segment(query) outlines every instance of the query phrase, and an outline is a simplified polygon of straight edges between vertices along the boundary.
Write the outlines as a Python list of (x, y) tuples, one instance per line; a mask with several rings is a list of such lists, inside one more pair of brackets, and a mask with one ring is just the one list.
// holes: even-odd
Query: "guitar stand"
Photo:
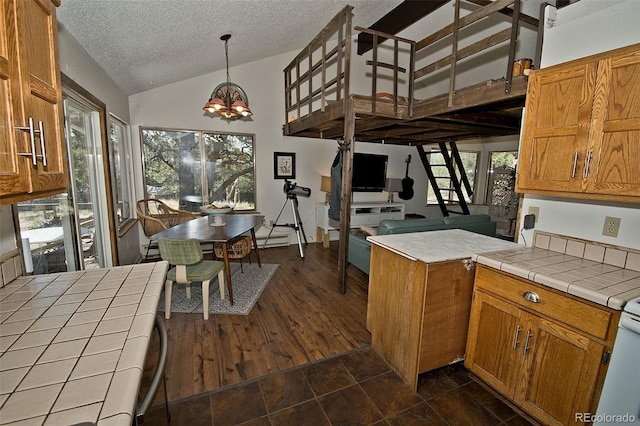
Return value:
[[(287, 194), (285, 201), (263, 245), (263, 249), (265, 248), (268, 241), (274, 228), (278, 226), (283, 227), (288, 227), (293, 228), (296, 232), (299, 247), (300, 257), (304, 259), (304, 254), (302, 245), (301, 234), (305, 244), (308, 244), (304, 231), (298, 208), (297, 194)], [(280, 224), (277, 223), (288, 201), (291, 201), (294, 223)]]

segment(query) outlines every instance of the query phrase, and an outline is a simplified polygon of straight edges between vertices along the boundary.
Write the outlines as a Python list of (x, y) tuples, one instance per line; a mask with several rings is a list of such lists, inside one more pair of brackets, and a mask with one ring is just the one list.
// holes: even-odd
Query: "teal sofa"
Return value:
[[(377, 228), (377, 235), (386, 235), (452, 229), (462, 229), (477, 233), (495, 237), (496, 235), (496, 222), (490, 220), (490, 216), (486, 214), (477, 214), (433, 219), (382, 220)], [(370, 266), (371, 243), (365, 239), (369, 234), (359, 229), (351, 231), (349, 236), (348, 253), (348, 261), (359, 269), (368, 274)]]

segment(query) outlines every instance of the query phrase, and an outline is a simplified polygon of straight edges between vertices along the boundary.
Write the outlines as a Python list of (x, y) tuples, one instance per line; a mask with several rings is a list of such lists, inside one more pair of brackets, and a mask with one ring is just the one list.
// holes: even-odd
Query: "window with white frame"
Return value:
[(134, 203), (132, 185), (133, 183), (132, 172), (131, 149), (129, 135), (129, 129), (126, 124), (111, 114), (109, 120), (110, 132), (109, 136), (110, 138), (112, 174), (114, 189), (113, 193), (115, 206), (116, 219), (119, 226), (132, 217), (132, 211)]
[(255, 210), (255, 186), (254, 135), (191, 130), (177, 130), (153, 128), (141, 128), (146, 197), (160, 199), (172, 207), (192, 211), (199, 211), (200, 206), (213, 203), (231, 205), (237, 210)]
[[(445, 164), (444, 156), (440, 150), (433, 150), (427, 154), (429, 162), (434, 175), (441, 195), (444, 200), (453, 200), (457, 199), (452, 179)], [(476, 185), (476, 180), (478, 165), (479, 153), (472, 151), (459, 151), (464, 169), (471, 188), (474, 189)], [(427, 191), (427, 204), (438, 204), (438, 200), (433, 188), (429, 187)], [(474, 203), (474, 197), (469, 195), (463, 190), (466, 203)], [(460, 183), (460, 174), (456, 166), (456, 177)], [(449, 157), (451, 156), (451, 152), (449, 152)]]

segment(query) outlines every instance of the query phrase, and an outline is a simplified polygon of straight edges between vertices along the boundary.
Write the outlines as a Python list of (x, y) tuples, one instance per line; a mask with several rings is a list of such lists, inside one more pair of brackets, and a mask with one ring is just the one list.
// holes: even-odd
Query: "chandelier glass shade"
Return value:
[(225, 42), (225, 49), (227, 81), (216, 86), (211, 95), (208, 101), (203, 108), (206, 111), (213, 114), (220, 114), (221, 117), (228, 120), (233, 120), (244, 117), (250, 116), (253, 114), (248, 105), (248, 97), (242, 88), (238, 85), (230, 81), (229, 71), (228, 50), (228, 41), (231, 36), (228, 33), (219, 38)]

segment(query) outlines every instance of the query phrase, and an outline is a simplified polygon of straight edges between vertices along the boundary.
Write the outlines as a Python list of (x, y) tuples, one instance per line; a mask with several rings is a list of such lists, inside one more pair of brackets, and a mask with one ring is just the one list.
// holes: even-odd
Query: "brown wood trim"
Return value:
[(23, 193), (4, 196), (0, 197), (1, 205), (11, 204), (15, 204), (20, 202), (27, 201), (39, 198), (42, 198), (59, 194), (65, 192), (67, 188), (58, 188), (53, 190), (47, 191), (37, 192)]
[(3, 262), (14, 257), (19, 255), (22, 256), (22, 252), (18, 248), (14, 248), (14, 249), (0, 255), (0, 262)]
[(54, 104), (58, 103), (58, 93), (56, 88), (37, 77), (38, 76), (30, 75), (30, 93), (44, 100), (49, 103)]
[(138, 219), (136, 218), (130, 218), (126, 220), (119, 226), (118, 231), (118, 238), (122, 238), (125, 235), (138, 223)]

